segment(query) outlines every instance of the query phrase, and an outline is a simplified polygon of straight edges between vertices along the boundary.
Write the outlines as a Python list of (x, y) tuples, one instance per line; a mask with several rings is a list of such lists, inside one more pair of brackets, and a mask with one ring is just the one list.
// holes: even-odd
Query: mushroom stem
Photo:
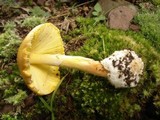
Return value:
[(96, 61), (92, 59), (79, 56), (69, 56), (58, 54), (50, 55), (52, 54), (31, 54), (30, 57), (30, 64), (43, 64), (57, 66), (62, 66), (71, 68), (75, 68), (92, 74), (104, 77), (107, 77), (108, 72), (102, 65), (99, 61)]

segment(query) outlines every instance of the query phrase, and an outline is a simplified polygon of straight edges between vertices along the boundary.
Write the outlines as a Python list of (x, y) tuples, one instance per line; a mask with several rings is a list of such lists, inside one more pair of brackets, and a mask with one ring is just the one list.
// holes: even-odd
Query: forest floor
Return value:
[[(16, 54), (18, 47), (20, 43), (31, 30), (36, 26), (42, 23), (48, 22), (52, 23), (60, 29), (63, 40), (64, 38), (65, 50), (66, 54), (73, 52), (78, 51), (80, 47), (84, 45), (87, 38), (85, 37), (89, 34), (84, 35), (80, 35), (77, 29), (79, 28), (82, 23), (79, 25), (77, 18), (81, 19), (81, 17), (88, 19), (90, 18), (96, 21), (92, 22), (91, 23), (96, 24), (100, 23), (110, 29), (120, 29), (125, 33), (128, 29), (129, 31), (138, 32), (143, 31), (140, 25), (133, 20), (129, 20), (129, 23), (122, 23), (126, 27), (121, 27), (121, 22), (119, 26), (114, 25), (116, 21), (110, 26), (109, 22), (108, 13), (102, 16), (103, 9), (98, 6), (95, 7), (97, 1), (93, 0), (82, 2), (63, 2), (51, 0), (37, 0), (36, 2), (31, 0), (23, 2), (21, 1), (14, 1), (10, 0), (2, 1), (0, 0), (0, 65), (0, 119), (5, 120), (20, 120), (24, 119), (43, 120), (49, 120), (54, 118), (51, 114), (48, 107), (47, 102), (50, 102), (51, 95), (43, 97), (38, 97), (33, 93), (25, 86), (23, 81), (19, 74), (19, 72), (16, 63)], [(67, 86), (62, 86), (61, 93), (57, 94), (61, 97), (61, 101), (55, 104), (60, 106), (55, 110), (55, 115), (59, 120), (63, 120), (64, 115), (65, 116), (64, 120), (71, 120), (84, 119), (89, 120), (94, 118), (95, 120), (104, 119), (106, 118), (98, 112), (100, 108), (95, 108), (95, 115), (91, 117), (88, 114), (94, 112), (90, 109), (85, 110), (89, 113), (84, 113), (81, 115), (88, 115), (86, 118), (80, 115), (82, 113), (77, 113), (77, 116), (70, 113), (70, 112), (78, 112), (79, 107), (83, 110), (79, 105), (74, 105), (73, 98), (69, 93), (65, 94), (66, 90), (71, 89), (66, 87), (71, 83), (71, 79), (76, 76), (71, 75), (73, 71), (68, 74), (67, 72), (61, 73), (63, 75), (67, 74), (67, 79), (64, 84)], [(155, 110), (155, 112), (151, 111), (150, 115), (144, 117), (143, 119), (147, 118), (147, 120), (157, 120), (160, 115), (159, 107), (157, 108), (152, 104), (151, 106), (149, 101), (153, 102), (155, 99), (159, 101), (159, 92), (153, 92), (154, 96), (150, 96), (149, 100), (145, 103), (141, 104), (141, 108), (147, 109), (145, 110), (139, 110), (139, 105), (138, 108), (135, 104), (135, 112), (131, 111), (128, 113), (136, 115), (131, 115), (133, 119), (140, 119), (142, 114), (146, 114), (152, 110)], [(154, 5), (149, 2), (143, 4), (143, 6), (150, 10), (155, 10)], [(134, 1), (130, 1), (135, 8), (140, 8), (140, 3)], [(155, 44), (155, 47), (159, 53), (160, 50), (158, 44)], [(133, 13), (131, 11), (130, 13), (125, 13), (129, 16), (134, 17)], [(147, 96), (149, 94), (147, 90), (144, 94)], [(148, 103), (149, 107), (143, 106), (143, 105)], [(128, 8), (126, 9), (121, 9), (127, 12)], [(95, 54), (96, 50), (91, 53)], [(112, 117), (107, 119), (114, 118), (114, 114)], [(86, 24), (90, 24), (89, 20)], [(61, 106), (63, 110), (59, 110)], [(159, 105), (160, 102), (155, 102)], [(76, 28), (77, 31), (73, 33)]]

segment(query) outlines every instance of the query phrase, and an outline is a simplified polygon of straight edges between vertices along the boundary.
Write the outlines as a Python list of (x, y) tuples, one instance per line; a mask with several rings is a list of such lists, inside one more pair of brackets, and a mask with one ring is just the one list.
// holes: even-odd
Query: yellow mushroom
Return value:
[(109, 81), (116, 87), (132, 87), (136, 86), (139, 80), (139, 75), (142, 74), (143, 68), (143, 63), (141, 59), (136, 55), (134, 51), (126, 50), (117, 51), (107, 58), (101, 61), (96, 61), (92, 59), (79, 56), (68, 56), (64, 54), (64, 50), (63, 43), (60, 33), (57, 27), (50, 23), (46, 23), (37, 26), (26, 36), (19, 48), (17, 58), (18, 65), (22, 76), (25, 82), (30, 89), (34, 92), (39, 95), (45, 95), (49, 94), (54, 91), (56, 87), (60, 80), (59, 66), (63, 66), (78, 69), (92, 74), (104, 77), (108, 77)]

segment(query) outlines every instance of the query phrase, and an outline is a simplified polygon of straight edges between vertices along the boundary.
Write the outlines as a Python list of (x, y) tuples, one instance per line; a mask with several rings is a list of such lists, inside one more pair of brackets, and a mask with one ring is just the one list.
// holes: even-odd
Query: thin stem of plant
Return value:
[(53, 108), (53, 104), (55, 99), (55, 94), (56, 96), (57, 91), (59, 88), (61, 84), (66, 77), (69, 73), (65, 75), (60, 81), (56, 87), (55, 91), (52, 93), (50, 104), (51, 112), (51, 116), (52, 120), (56, 120), (55, 119)]

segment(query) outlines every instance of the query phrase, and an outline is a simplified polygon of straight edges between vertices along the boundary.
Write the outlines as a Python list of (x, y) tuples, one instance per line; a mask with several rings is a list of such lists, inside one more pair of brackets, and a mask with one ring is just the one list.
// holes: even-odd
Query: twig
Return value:
[[(69, 10), (74, 9), (72, 7), (70, 8), (68, 8), (66, 12), (66, 13), (52, 17), (51, 18), (55, 19), (61, 17), (62, 17), (69, 14)], [(74, 6), (74, 8), (76, 8), (93, 2), (96, 0), (91, 0), (93, 1), (88, 1), (78, 5)]]
[(96, 0), (91, 0), (93, 1), (88, 1), (75, 6), (75, 7), (79, 7), (93, 2)]

